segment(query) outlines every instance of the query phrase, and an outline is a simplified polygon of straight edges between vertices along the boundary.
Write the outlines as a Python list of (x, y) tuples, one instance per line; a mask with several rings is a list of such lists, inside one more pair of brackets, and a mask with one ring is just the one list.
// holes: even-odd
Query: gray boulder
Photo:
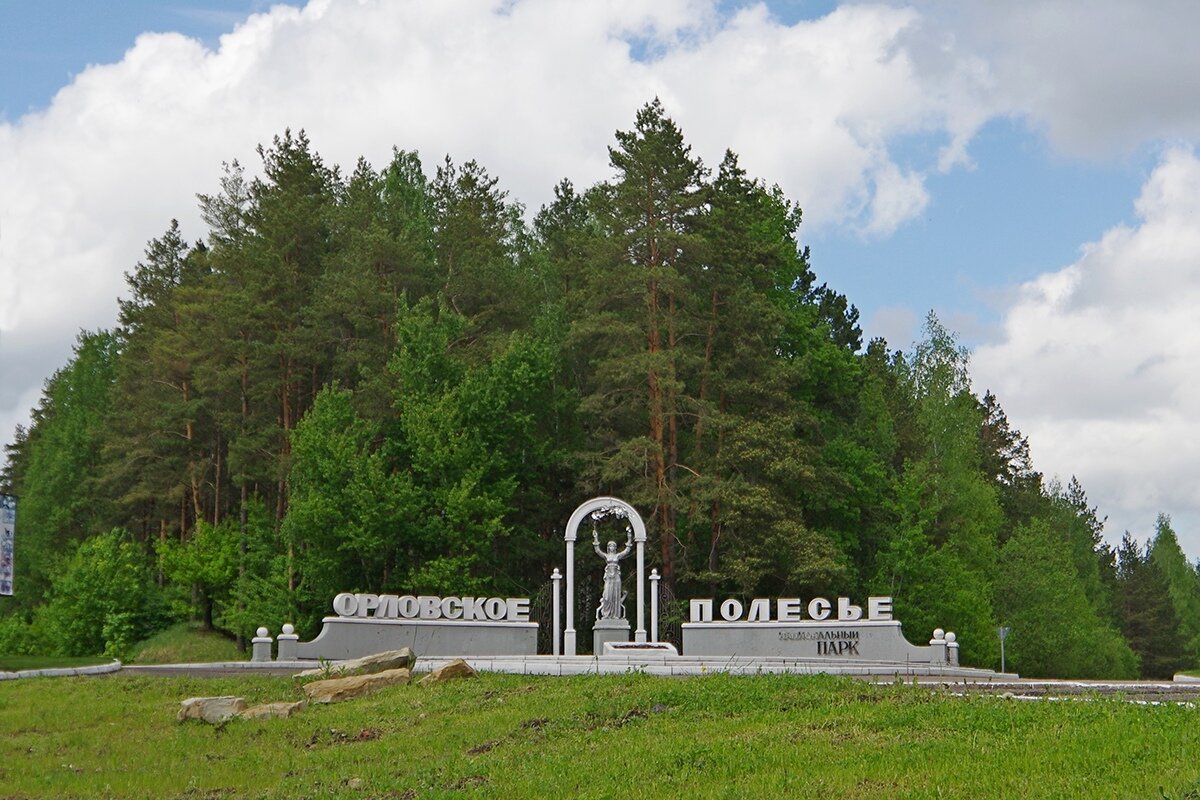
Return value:
[(387, 670), (370, 674), (360, 675), (316, 681), (304, 685), (303, 690), (310, 703), (335, 703), (370, 694), (388, 686), (406, 684), (410, 681), (411, 675), (409, 668)]
[(278, 702), (262, 704), (247, 708), (240, 713), (241, 717), (247, 719), (258, 719), (287, 718), (304, 709), (307, 705), (306, 701), (297, 701), (293, 702)]
[(440, 684), (452, 680), (475, 677), (477, 673), (469, 664), (462, 659), (455, 660), (435, 670), (421, 679), (417, 684), (423, 686)]
[(299, 673), (297, 677), (339, 677), (370, 674), (397, 669), (412, 669), (416, 661), (416, 657), (411, 648), (405, 647), (398, 650), (387, 651), (340, 663), (327, 668), (310, 669)]
[(220, 697), (194, 697), (183, 700), (177, 718), (181, 722), (192, 719), (200, 720), (212, 724), (224, 722), (238, 715), (248, 707), (243, 697), (222, 696)]

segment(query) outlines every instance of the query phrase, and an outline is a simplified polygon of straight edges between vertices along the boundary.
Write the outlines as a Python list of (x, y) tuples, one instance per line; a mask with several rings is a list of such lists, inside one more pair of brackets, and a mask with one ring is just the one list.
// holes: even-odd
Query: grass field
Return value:
[(395, 687), (350, 703), (310, 708), (289, 720), (235, 721), (217, 727), (174, 721), (180, 699), (198, 695), (242, 694), (250, 703), (299, 698), (291, 678), (166, 678), (119, 675), (101, 678), (33, 679), (0, 683), (0, 797), (117, 797), (252, 798), (334, 797), (417, 798), (644, 797), (650, 785), (662, 798), (791, 797), (803, 798), (948, 797), (1200, 797), (1200, 710), (1173, 705), (1147, 706), (1112, 700), (1025, 702), (987, 697), (952, 697), (920, 686), (876, 686), (833, 677), (705, 677), (678, 679), (643, 676), (548, 678), (494, 675), (438, 687)]
[(234, 641), (220, 633), (202, 630), (196, 623), (178, 623), (143, 641), (134, 647), (127, 662), (134, 664), (200, 663), (239, 661), (247, 660), (248, 655), (238, 651)]
[[(174, 625), (135, 645), (124, 663), (140, 664), (201, 663), (243, 661), (248, 659), (248, 654), (240, 652), (233, 640), (217, 632), (202, 630), (198, 624), (185, 622)], [(73, 657), (49, 656), (14, 656), (0, 653), (0, 671), (8, 671), (87, 666), (110, 663), (112, 659), (104, 655)], [(4, 797), (0, 787), (0, 798)]]

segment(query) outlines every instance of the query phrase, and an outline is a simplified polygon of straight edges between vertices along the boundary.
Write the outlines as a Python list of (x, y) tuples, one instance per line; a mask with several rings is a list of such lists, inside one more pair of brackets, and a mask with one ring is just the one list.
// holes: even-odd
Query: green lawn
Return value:
[(1200, 797), (1200, 710), (1172, 705), (1147, 707), (1113, 700), (1025, 702), (986, 697), (950, 697), (922, 687), (870, 685), (833, 677), (724, 676), (673, 679), (644, 676), (549, 678), (494, 675), (439, 687), (394, 687), (355, 702), (310, 708), (289, 720), (233, 721), (219, 727), (174, 721), (181, 698), (236, 693), (252, 703), (300, 697), (290, 678), (171, 678), (118, 676), (99, 678), (33, 679), (0, 684), (0, 797), (341, 797), (414, 798), (645, 797), (650, 786), (658, 796), (673, 798), (764, 797), (828, 798), (923, 797)]
[[(168, 628), (134, 646), (124, 662), (132, 664), (157, 664), (243, 661), (248, 659), (248, 654), (239, 652), (234, 641), (220, 633), (202, 630), (196, 623), (179, 623)], [(86, 666), (110, 663), (112, 659), (102, 655), (77, 657), (43, 656), (13, 656), (0, 654), (0, 671), (18, 671), (22, 670)], [(5, 797), (0, 790), (0, 798)]]
[(248, 660), (248, 654), (239, 652), (234, 641), (220, 633), (203, 630), (195, 623), (179, 623), (158, 633), (135, 646), (126, 662), (134, 664), (201, 663), (239, 661)]

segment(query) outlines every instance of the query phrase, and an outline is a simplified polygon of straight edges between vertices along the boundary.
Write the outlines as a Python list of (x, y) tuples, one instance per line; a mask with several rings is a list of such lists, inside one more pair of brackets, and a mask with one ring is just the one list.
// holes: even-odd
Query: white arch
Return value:
[(644, 619), (644, 548), (647, 536), (644, 521), (635, 509), (623, 500), (611, 497), (598, 497), (589, 500), (578, 506), (569, 519), (564, 535), (566, 546), (566, 616), (563, 640), (564, 654), (576, 655), (576, 632), (574, 628), (574, 545), (577, 539), (578, 528), (586, 518), (598, 511), (614, 513), (627, 519), (633, 528), (633, 535), (636, 546), (636, 587), (637, 627), (634, 634), (635, 642), (646, 642)]

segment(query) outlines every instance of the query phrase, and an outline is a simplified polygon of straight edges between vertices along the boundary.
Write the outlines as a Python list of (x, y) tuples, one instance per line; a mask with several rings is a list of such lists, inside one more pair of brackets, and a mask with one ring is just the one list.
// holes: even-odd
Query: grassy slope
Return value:
[(434, 688), (398, 687), (349, 703), (311, 708), (290, 720), (234, 721), (220, 727), (174, 721), (180, 699), (196, 695), (242, 694), (250, 703), (298, 697), (290, 679), (117, 677), (12, 681), (0, 685), (0, 797), (302, 797), (642, 797), (650, 785), (663, 797), (1119, 797), (1123, 796), (1200, 797), (1200, 709), (1140, 706), (1108, 700), (1029, 703), (982, 697), (954, 698), (911, 687), (873, 686), (844, 679), (766, 676), (671, 679), (636, 676), (563, 678), (492, 676)]
[[(247, 660), (248, 654), (239, 652), (234, 642), (227, 637), (212, 631), (205, 631), (193, 623), (179, 623), (158, 633), (133, 647), (129, 656), (123, 660), (127, 663), (151, 664), (223, 662)], [(16, 656), (0, 654), (0, 671), (11, 671), (107, 664), (113, 659), (103, 655), (75, 657), (45, 656)]]
[(243, 661), (247, 659), (247, 655), (238, 651), (235, 643), (227, 637), (212, 631), (205, 631), (191, 623), (179, 623), (158, 633), (134, 647), (126, 662), (140, 664), (192, 663)]

